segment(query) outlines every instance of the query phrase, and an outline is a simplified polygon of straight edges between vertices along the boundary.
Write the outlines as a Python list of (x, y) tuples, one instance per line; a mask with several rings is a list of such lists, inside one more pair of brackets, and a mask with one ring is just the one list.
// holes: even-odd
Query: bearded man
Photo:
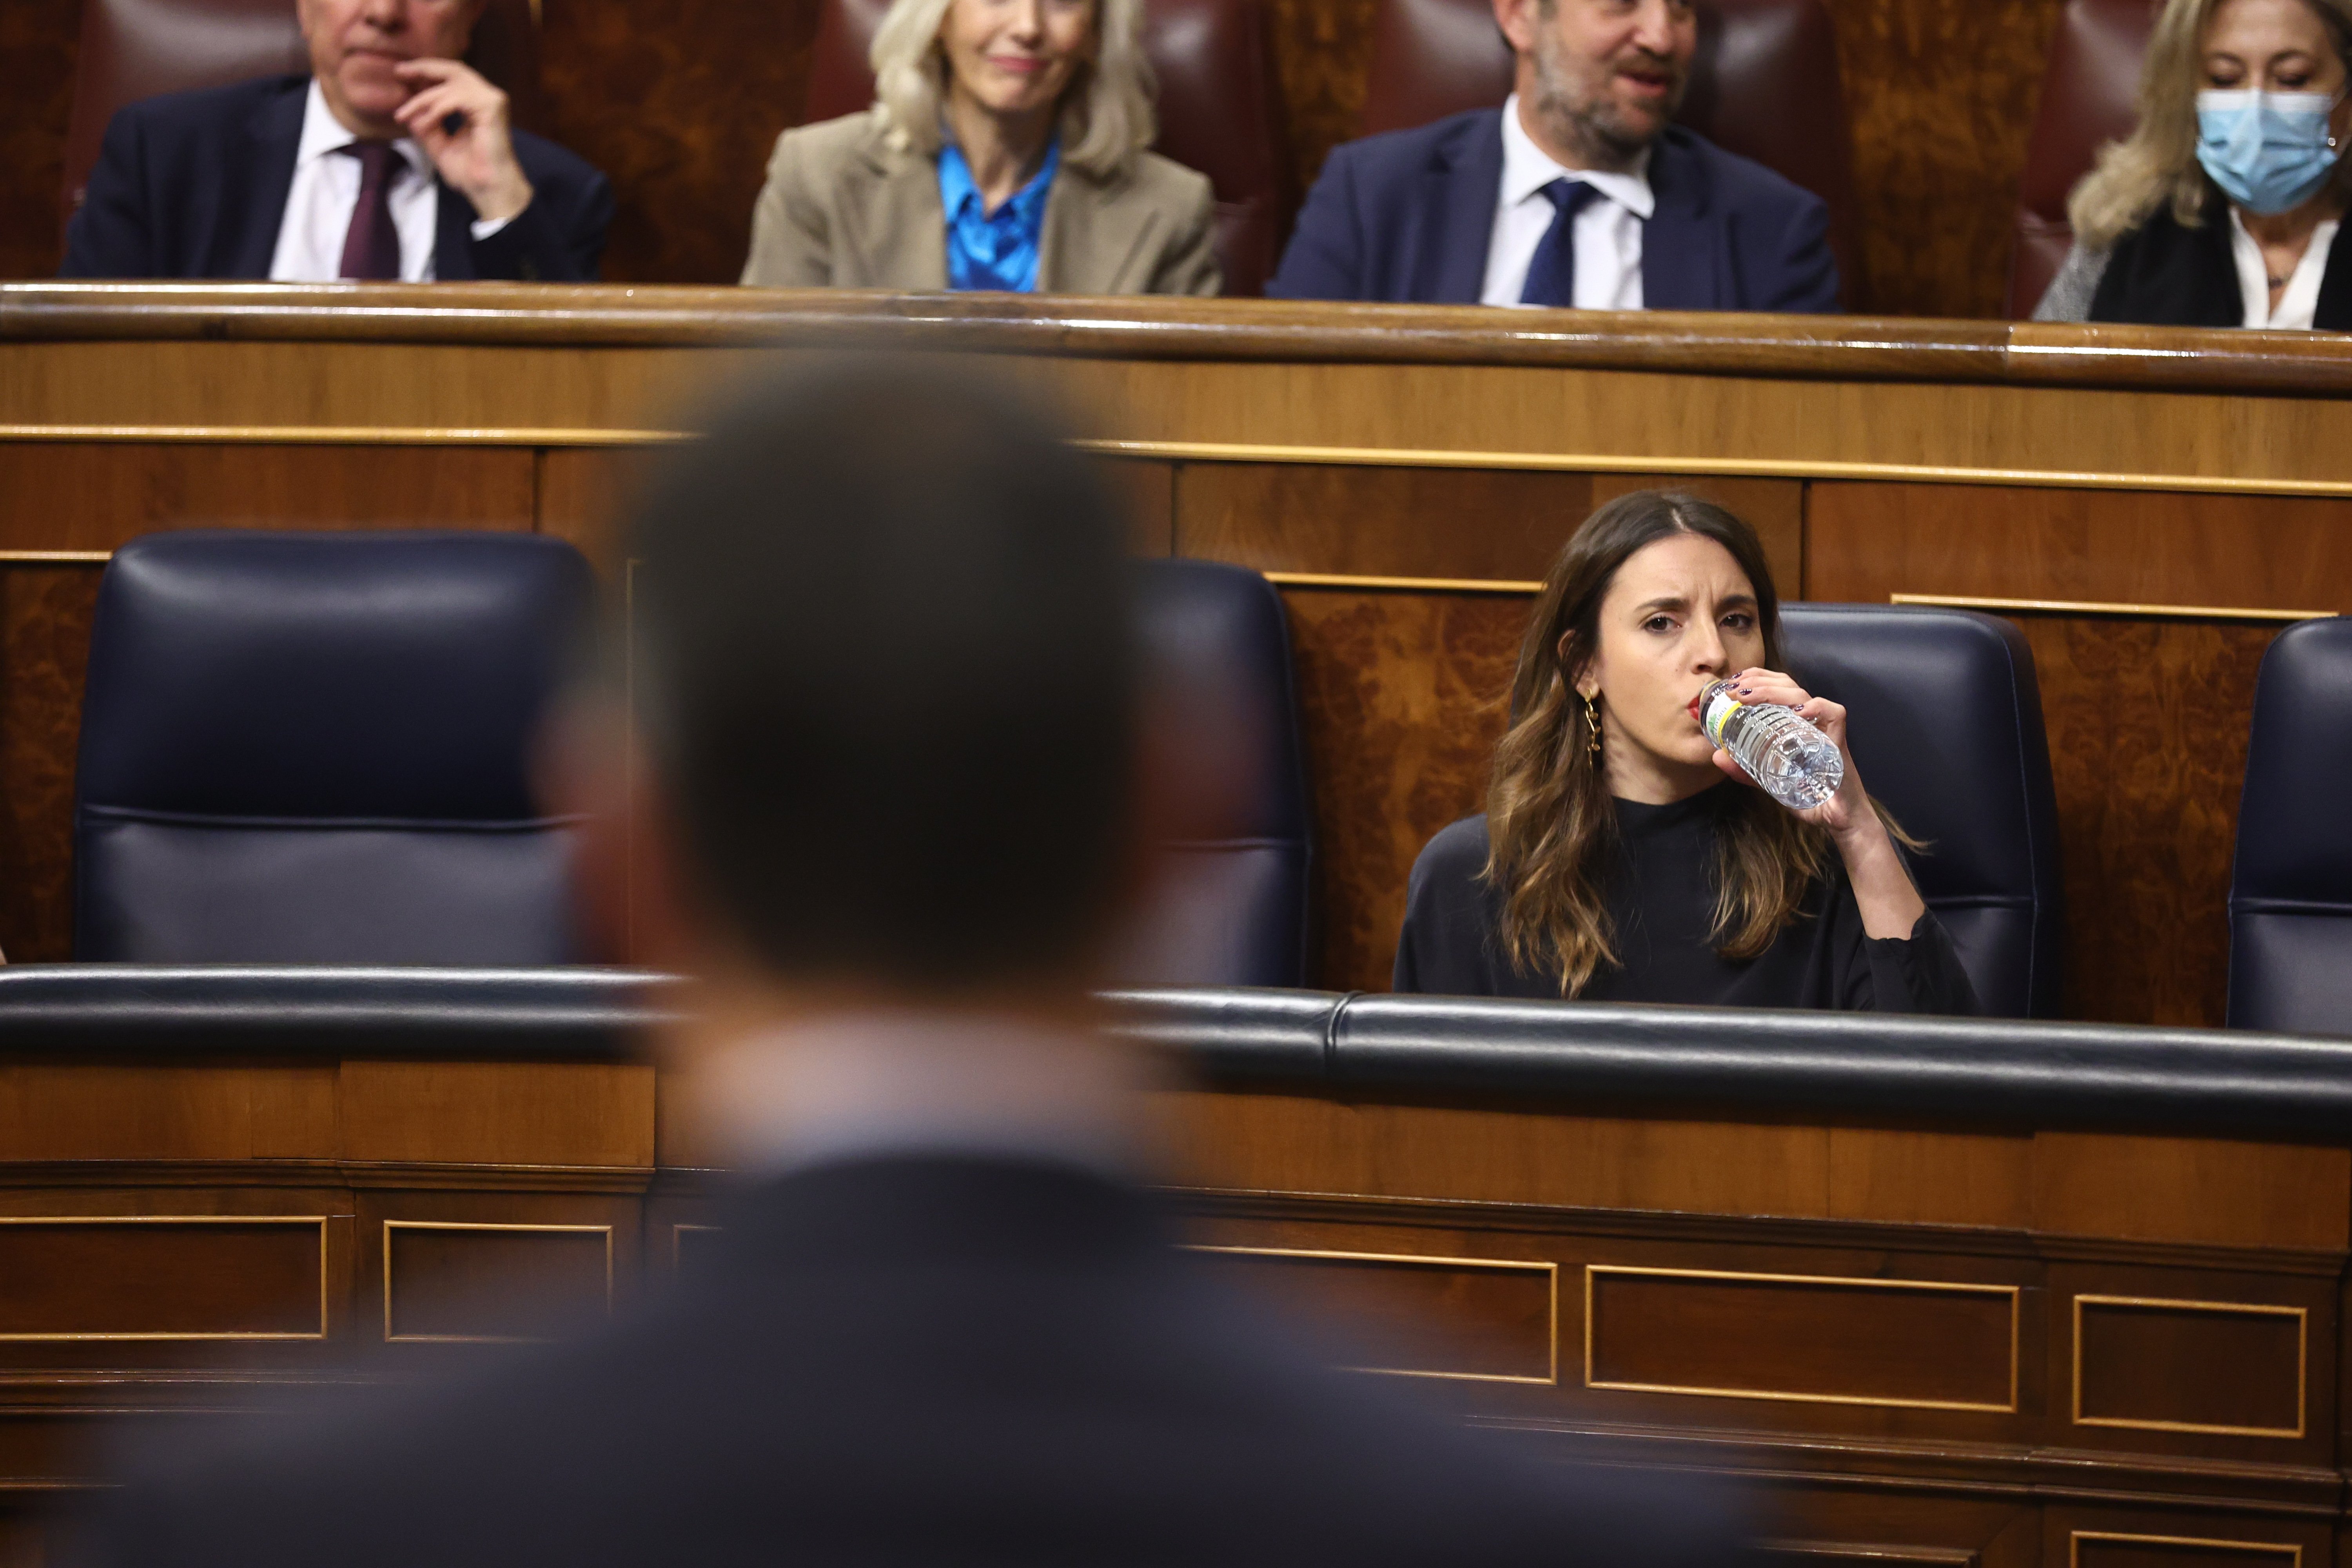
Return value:
[(1494, 0), (1496, 20), (1515, 55), (1514, 92), (1500, 108), (1467, 111), (1417, 129), (1370, 137), (1335, 149), (1310, 193), (1269, 294), (1283, 298), (1573, 307), (1583, 309), (1833, 312), (1840, 306), (1837, 271), (1828, 243), (1828, 208), (1818, 196), (1672, 122), (1685, 92), (1699, 30), (1694, 0)]

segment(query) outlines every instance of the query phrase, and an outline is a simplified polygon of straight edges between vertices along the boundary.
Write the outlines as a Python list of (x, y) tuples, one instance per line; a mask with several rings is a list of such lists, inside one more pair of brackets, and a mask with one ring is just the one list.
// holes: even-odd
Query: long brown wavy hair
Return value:
[[(1600, 607), (1622, 563), (1647, 544), (1681, 532), (1709, 538), (1729, 551), (1754, 589), (1767, 668), (1783, 668), (1779, 599), (1761, 545), (1750, 525), (1719, 506), (1680, 492), (1637, 491), (1597, 510), (1569, 540), (1547, 576), (1522, 643), (1511, 691), (1511, 723), (1497, 749), (1486, 799), (1490, 853), (1483, 876), (1506, 892), (1500, 932), (1505, 952), (1522, 974), (1558, 971), (1564, 998), (1581, 994), (1601, 964), (1617, 963), (1616, 935), (1608, 911), (1605, 881), (1616, 845), (1616, 818), (1587, 709), (1574, 688), (1577, 677), (1598, 649)], [(1801, 820), (1756, 789), (1727, 791), (1717, 821), (1715, 942), (1718, 954), (1733, 961), (1757, 957), (1798, 917), (1801, 903), (1833, 853), (1827, 830)]]

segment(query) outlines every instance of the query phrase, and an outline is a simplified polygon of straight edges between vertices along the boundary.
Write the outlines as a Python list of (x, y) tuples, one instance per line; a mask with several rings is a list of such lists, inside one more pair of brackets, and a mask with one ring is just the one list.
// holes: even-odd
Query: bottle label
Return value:
[(1717, 691), (1703, 708), (1702, 727), (1708, 737), (1719, 749), (1724, 746), (1724, 730), (1730, 718), (1744, 705), (1732, 697), (1727, 690)]

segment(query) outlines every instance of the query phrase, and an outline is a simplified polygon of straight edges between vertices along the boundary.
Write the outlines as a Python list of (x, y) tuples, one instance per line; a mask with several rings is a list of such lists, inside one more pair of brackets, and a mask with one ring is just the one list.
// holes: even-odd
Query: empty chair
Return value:
[(2059, 1013), (2062, 939), (2060, 868), (2052, 778), (2038, 685), (2031, 652), (2015, 626), (1996, 617), (1938, 608), (1794, 603), (1781, 606), (1790, 670), (1809, 689), (1851, 710), (1855, 763), (1870, 790), (1928, 850), (1910, 858), (1920, 893), (1949, 932), (1984, 1011), (1992, 1016), (2049, 1017)]
[[(1293, 196), (1265, 14), (1258, 0), (1148, 0), (1145, 48), (1159, 81), (1157, 152), (1209, 177), (1217, 200), (1217, 248), (1225, 294), (1256, 296), (1274, 269)], [(811, 123), (859, 110), (873, 101), (874, 87), (867, 53), (890, 0), (822, 0), (802, 120)]]
[[(61, 224), (78, 208), (108, 122), (123, 105), (165, 93), (223, 86), (268, 75), (309, 72), (310, 62), (298, 26), (294, 0), (85, 0), (64, 166)], [(509, 95), (516, 123), (529, 129), (541, 121), (536, 0), (490, 0), (476, 26), (468, 61)]]
[(2066, 202), (2074, 185), (2092, 167), (2101, 145), (2128, 136), (2137, 121), (2138, 81), (2154, 20), (2154, 0), (2068, 0), (2048, 55), (2039, 110), (2030, 135), (2014, 227), (2006, 309), (2011, 319), (2030, 318), (2074, 243)]
[[(1829, 207), (1832, 245), (1848, 305), (1864, 296), (1852, 160), (1852, 137), (1832, 22), (1822, 0), (1699, 0), (1699, 46), (1678, 121), (1732, 153), (1761, 163), (1822, 198)], [(1512, 89), (1512, 55), (1495, 22), (1491, 0), (1379, 0), (1360, 135), (1411, 128), (1461, 111), (1500, 104)]]
[(2346, 780), (2352, 775), (2352, 617), (2299, 622), (2279, 634), (2266, 652), (2258, 674), (2230, 897), (2231, 946), (2226, 1024), (2232, 1028), (2352, 1036), (2352, 816), (2343, 806)]
[(527, 777), (527, 748), (591, 605), (590, 569), (569, 543), (529, 534), (190, 531), (147, 536), (118, 551), (101, 583), (92, 632), (76, 790), (76, 957), (147, 963), (530, 965), (573, 960), (566, 827), (538, 814)]
[(1157, 929), (1150, 932), (1126, 978), (1138, 984), (1304, 985), (1307, 982), (1308, 887), (1311, 850), (1307, 789), (1297, 723), (1286, 618), (1276, 589), (1254, 570), (1217, 563), (1171, 560), (1145, 563), (1140, 585), (1144, 635), (1164, 715), (1180, 731), (1168, 766), (1204, 768), (1203, 778), (1181, 780), (1186, 796), (1219, 794), (1213, 834), (1175, 843), (1178, 874)]

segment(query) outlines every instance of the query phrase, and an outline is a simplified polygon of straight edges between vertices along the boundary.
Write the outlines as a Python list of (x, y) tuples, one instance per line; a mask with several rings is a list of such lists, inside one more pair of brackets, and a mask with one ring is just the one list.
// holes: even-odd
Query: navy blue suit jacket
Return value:
[[(1331, 153), (1301, 212), (1269, 297), (1348, 300), (1477, 303), (1482, 290), (1503, 165), (1500, 109), (1486, 109), (1345, 144)], [(1648, 172), (1656, 204), (1643, 235), (1643, 297), (1649, 310), (1832, 312), (1839, 309), (1839, 280), (1828, 240), (1828, 212), (1823, 201), (1759, 164), (1723, 151), (1685, 128), (1672, 126), (1654, 142)]]
[[(119, 110), (108, 126), (83, 205), (71, 220), (61, 276), (69, 278), (260, 279), (268, 278), (293, 176), (310, 77), (292, 75), (145, 100)], [(439, 280), (499, 279), (594, 281), (614, 202), (606, 178), (576, 155), (545, 140), (515, 131), (514, 153), (535, 193), (526, 210), (486, 240), (475, 241), (469, 229), (478, 216), (467, 198), (441, 184), (434, 253)]]

